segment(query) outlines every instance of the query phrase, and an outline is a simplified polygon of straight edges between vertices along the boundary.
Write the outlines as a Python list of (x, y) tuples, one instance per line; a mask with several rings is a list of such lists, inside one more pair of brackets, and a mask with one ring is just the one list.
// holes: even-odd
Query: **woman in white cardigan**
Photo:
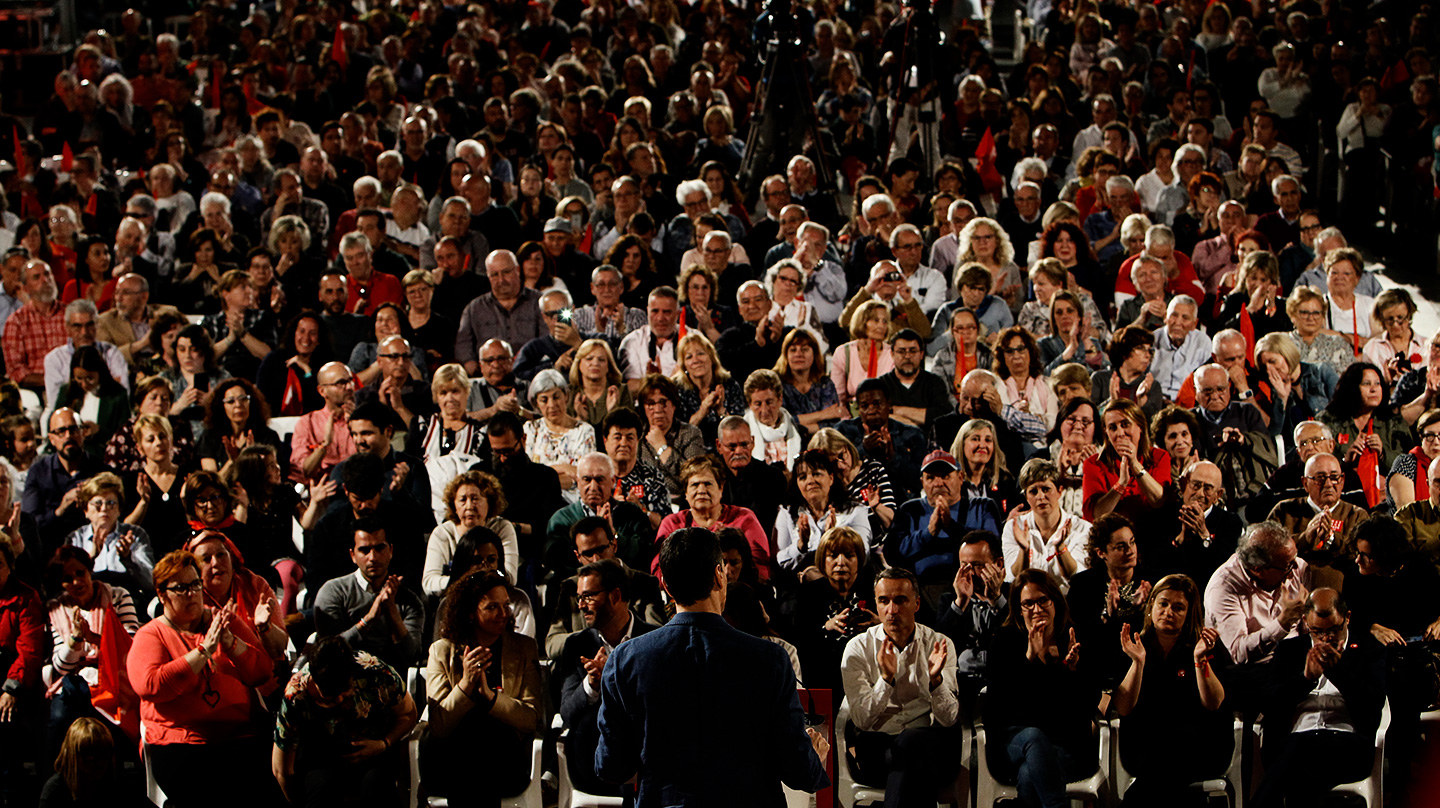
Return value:
[(505, 510), (506, 504), (503, 491), (498, 480), (485, 472), (467, 471), (454, 478), (445, 488), (446, 518), (430, 535), (421, 582), (423, 591), (430, 595), (442, 595), (451, 582), (450, 565), (459, 538), (474, 527), (485, 526), (502, 540), (505, 572), (512, 582), (517, 580), (520, 558), (516, 533), (512, 523), (498, 515)]

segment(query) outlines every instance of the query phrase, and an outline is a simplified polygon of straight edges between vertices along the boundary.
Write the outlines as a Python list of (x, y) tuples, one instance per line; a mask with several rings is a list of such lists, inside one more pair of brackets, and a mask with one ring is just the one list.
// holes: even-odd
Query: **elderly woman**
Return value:
[[(1037, 260), (1028, 272), (1035, 299), (1025, 303), (1015, 323), (1039, 339), (1053, 334), (1050, 309), (1053, 298), (1059, 292), (1068, 291), (1076, 295), (1083, 305), (1083, 312), (1087, 318), (1087, 326), (1095, 337), (1103, 342), (1108, 340), (1110, 335), (1107, 323), (1091, 296), (1077, 285), (1071, 290), (1066, 270), (1056, 258)], [(1143, 245), (1143, 228), (1141, 233)]]
[(1155, 384), (1149, 368), (1154, 352), (1152, 336), (1140, 326), (1126, 326), (1117, 331), (1109, 349), (1109, 357), (1112, 370), (1096, 372), (1092, 376), (1091, 400), (1102, 404), (1114, 400), (1125, 400), (1138, 403), (1148, 418), (1164, 406), (1162, 392)]
[(203, 805), (213, 801), (213, 777), (199, 761), (222, 759), (233, 776), (225, 788), (227, 805), (263, 804), (273, 798), (274, 780), (266, 776), (270, 735), (258, 729), (254, 688), (267, 684), (275, 676), (272, 661), (249, 622), (237, 618), (234, 603), (215, 609), (205, 606), (200, 563), (192, 553), (177, 549), (156, 563), (155, 584), (163, 614), (138, 630), (126, 662), (129, 681), (140, 701), (140, 716), (146, 732), (145, 752), (157, 785), (181, 805)]
[(1061, 470), (1057, 482), (1060, 492), (1060, 506), (1065, 513), (1078, 517), (1083, 513), (1083, 498), (1081, 488), (1084, 462), (1100, 451), (1096, 439), (1097, 434), (1098, 410), (1087, 396), (1075, 396), (1062, 405), (1057, 415), (1056, 428), (1049, 434), (1050, 442), (1049, 450), (1050, 460)]
[[(1025, 300), (1025, 283), (1020, 269), (1014, 260), (1015, 253), (1008, 234), (996, 221), (987, 217), (977, 217), (970, 220), (958, 234), (955, 264), (957, 269), (973, 262), (985, 267), (992, 275), (992, 287), (987, 291), (1002, 298), (1014, 314), (1019, 314)], [(955, 286), (959, 286), (957, 273)]]
[[(1223, 679), (1230, 667), (1230, 656), (1214, 628), (1205, 626), (1201, 586), (1185, 575), (1167, 575), (1155, 584), (1143, 606), (1143, 626), (1138, 632), (1129, 620), (1121, 624), (1119, 639), (1128, 667), (1114, 694), (1112, 704), (1121, 717), (1119, 753), (1126, 769), (1136, 777), (1126, 794), (1126, 805), (1173, 805), (1185, 802), (1194, 782), (1222, 776), (1233, 754), (1232, 713), (1222, 709), (1226, 697)], [(1175, 733), (1176, 726), (1186, 726), (1185, 732)]]
[(1290, 436), (1299, 424), (1312, 418), (1328, 406), (1331, 394), (1340, 378), (1329, 366), (1302, 362), (1296, 340), (1287, 333), (1270, 333), (1257, 339), (1253, 352), (1254, 366), (1261, 370), (1270, 387), (1268, 392), (1270, 432), (1273, 436)]
[(1240, 263), (1237, 288), (1225, 298), (1224, 306), (1218, 318), (1221, 328), (1233, 328), (1258, 338), (1267, 334), (1289, 332), (1294, 327), (1286, 310), (1285, 300), (1280, 295), (1279, 264), (1274, 254), (1267, 251), (1257, 251), (1246, 255)]
[(1431, 409), (1422, 413), (1415, 424), (1415, 432), (1418, 445), (1396, 458), (1390, 468), (1387, 479), (1387, 493), (1389, 499), (1396, 511), (1414, 502), (1428, 500), (1430, 496), (1429, 475), (1428, 470), (1435, 459), (1440, 456), (1440, 409)]
[[(1066, 805), (1065, 784), (1095, 772), (1097, 756), (1091, 721), (1100, 697), (1098, 682), (1090, 676), (1090, 653), (1082, 653), (1064, 594), (1057, 580), (1044, 570), (1024, 570), (1012, 583), (1008, 600), (1008, 616), (990, 648), (987, 669), (987, 695), (983, 709), (989, 767), (1008, 780), (1018, 781), (1018, 793), (1032, 795), (1032, 804)], [(1030, 696), (1041, 691), (1048, 695), (1043, 701)]]
[(813, 565), (815, 548), (825, 532), (838, 526), (851, 528), (861, 537), (868, 553), (872, 536), (867, 505), (852, 498), (837, 465), (828, 452), (809, 448), (795, 460), (788, 505), (777, 513), (775, 532), (778, 550), (776, 558), (778, 565), (789, 572), (798, 573)]
[(1376, 299), (1356, 292), (1364, 264), (1359, 253), (1349, 248), (1337, 248), (1327, 253), (1324, 262), (1327, 287), (1326, 300), (1328, 304), (1326, 315), (1326, 329), (1350, 341), (1356, 356), (1360, 355), (1363, 346), (1374, 330), (1372, 321)]
[(485, 527), (500, 538), (505, 572), (513, 582), (517, 578), (521, 559), (516, 532), (512, 523), (500, 516), (508, 505), (498, 480), (493, 475), (478, 471), (466, 471), (457, 476), (447, 484), (444, 494), (446, 509), (444, 520), (430, 533), (422, 579), (422, 587), (426, 594), (441, 596), (452, 581), (452, 563), (458, 540), (474, 527)]
[(467, 411), (472, 382), (462, 366), (453, 362), (437, 369), (430, 385), (433, 399), (437, 407), (437, 413), (417, 415), (413, 427), (406, 432), (406, 451), (427, 461), (453, 453), (479, 456), (484, 439), (484, 425), (473, 419)]
[(1085, 543), (1090, 535), (1090, 523), (1061, 508), (1061, 469), (1055, 464), (1039, 457), (1026, 462), (1019, 475), (1018, 486), (1029, 508), (1007, 519), (1001, 534), (1006, 580), (1012, 581), (1027, 569), (1045, 569), (1066, 587), (1078, 571), (1086, 567)]
[(892, 523), (898, 503), (886, 467), (877, 460), (862, 457), (856, 446), (838, 430), (831, 428), (821, 428), (810, 440), (806, 448), (823, 450), (831, 456), (851, 499), (864, 504), (869, 508), (872, 522), (872, 532), (877, 535), (882, 534)]
[(1092, 672), (1107, 686), (1112, 686), (1122, 678), (1129, 663), (1117, 640), (1123, 628), (1138, 629), (1142, 623), (1144, 606), (1153, 585), (1154, 577), (1143, 571), (1134, 523), (1118, 513), (1110, 513), (1097, 519), (1090, 529), (1086, 555), (1089, 560), (1088, 568), (1075, 574), (1066, 597), (1075, 617), (1077, 639), (1091, 651)]
[(744, 385), (747, 408), (743, 418), (752, 430), (754, 441), (752, 456), (755, 460), (789, 469), (800, 449), (802, 439), (794, 419), (782, 405), (783, 395), (783, 384), (778, 374), (773, 371), (761, 368), (751, 373)]
[(77, 499), (83, 506), (87, 524), (71, 532), (63, 544), (83, 548), (95, 561), (94, 570), (102, 579), (132, 591), (152, 591), (152, 573), (156, 561), (149, 534), (141, 527), (121, 521), (125, 487), (119, 477), (110, 472), (102, 472), (87, 480), (79, 487)]
[(996, 356), (991, 367), (1002, 380), (1006, 389), (1006, 397), (1017, 410), (1032, 416), (1040, 422), (1033, 431), (1018, 430), (1022, 441), (1036, 443), (1042, 440), (1046, 431), (1053, 427), (1058, 410), (1058, 402), (1043, 375), (1044, 368), (1039, 347), (1032, 335), (1017, 327), (1012, 327), (1000, 333), (997, 343)]
[(721, 333), (736, 324), (736, 314), (734, 308), (717, 302), (717, 292), (721, 287), (714, 271), (705, 265), (696, 263), (689, 266), (681, 273), (679, 287), (681, 309), (680, 316), (686, 330), (702, 334), (713, 343), (718, 341)]
[(759, 577), (763, 581), (769, 580), (775, 560), (771, 555), (769, 538), (750, 508), (721, 503), (724, 488), (728, 475), (717, 455), (701, 454), (685, 462), (681, 472), (684, 482), (684, 500), (690, 507), (668, 515), (659, 524), (656, 539), (657, 552), (652, 565), (652, 572), (658, 572), (659, 566), (658, 546), (672, 533), (683, 528), (702, 527), (714, 531), (729, 527), (740, 531), (745, 537)]
[(797, 596), (795, 632), (803, 669), (808, 671), (807, 686), (820, 688), (841, 686), (840, 663), (845, 646), (854, 637), (880, 621), (873, 599), (872, 574), (868, 565), (866, 540), (856, 530), (841, 526), (826, 530), (816, 546), (814, 557), (820, 575), (802, 582)]
[(811, 432), (822, 427), (833, 426), (849, 412), (841, 406), (834, 382), (825, 372), (825, 354), (818, 338), (809, 329), (794, 329), (787, 333), (781, 345), (780, 354), (774, 369), (784, 384), (783, 405), (806, 431)]
[(887, 340), (890, 326), (890, 310), (882, 301), (873, 299), (860, 304), (852, 314), (849, 324), (850, 341), (836, 347), (830, 365), (830, 375), (842, 406), (848, 406), (859, 384), (867, 378), (875, 378), (893, 370), (894, 365)]
[(933, 372), (950, 385), (958, 397), (961, 384), (966, 374), (973, 370), (992, 367), (994, 360), (994, 355), (990, 346), (982, 337), (983, 327), (973, 309), (963, 306), (952, 310), (947, 332), (931, 345), (940, 345), (934, 356)]
[(1109, 369), (1109, 363), (1101, 338), (1095, 335), (1087, 312), (1082, 307), (1081, 299), (1075, 294), (1068, 291), (1059, 291), (1052, 295), (1050, 309), (1051, 317), (1047, 329), (1051, 334), (1040, 339), (1038, 343), (1045, 374), (1049, 374), (1061, 365), (1074, 362), (1083, 364), (1092, 371)]
[(176, 396), (170, 414), (188, 420), (193, 435), (203, 438), (204, 418), (213, 385), (229, 377), (228, 373), (216, 365), (213, 343), (205, 329), (197, 324), (182, 328), (175, 340), (176, 369), (162, 371), (161, 376), (171, 384)]
[(585, 340), (577, 349), (569, 371), (569, 386), (573, 393), (569, 411), (594, 428), (598, 428), (608, 414), (616, 409), (633, 407), (633, 398), (622, 376), (610, 344), (605, 339), (594, 338)]
[(672, 500), (680, 502), (684, 492), (681, 469), (685, 462), (706, 452), (706, 444), (699, 428), (678, 418), (680, 395), (676, 384), (668, 378), (657, 374), (647, 375), (636, 393), (636, 400), (640, 406), (647, 430), (641, 443), (641, 460), (660, 470), (665, 478)]
[[(57, 748), (71, 722), (82, 716), (97, 716), (91, 701), (90, 686), (84, 673), (87, 668), (99, 668), (101, 638), (106, 620), (112, 620), (132, 637), (140, 625), (133, 599), (125, 588), (93, 579), (94, 558), (81, 547), (66, 545), (57, 549), (45, 569), (46, 588), (51, 597), (47, 604), (52, 637), (51, 664), (54, 674), (46, 691), (51, 700), (46, 750)], [(122, 660), (106, 659), (107, 664), (123, 664)]]
[(379, 346), (392, 336), (401, 336), (411, 345), (409, 374), (413, 380), (422, 380), (428, 366), (425, 348), (417, 341), (403, 309), (397, 304), (388, 301), (378, 305), (375, 311), (373, 328), (374, 340), (356, 343), (347, 363), (356, 376), (361, 386), (378, 384), (383, 373), (379, 363)]
[(1164, 326), (1167, 316), (1167, 302), (1172, 296), (1166, 287), (1166, 275), (1163, 265), (1146, 255), (1143, 260), (1138, 259), (1131, 264), (1129, 271), (1130, 279), (1138, 294), (1124, 301), (1118, 309), (1115, 320), (1120, 327), (1131, 325), (1141, 327), (1151, 333)]
[[(537, 642), (510, 629), (510, 588), (503, 576), (492, 572), (472, 572), (448, 589), (437, 620), (440, 638), (430, 648), (426, 675), (429, 722), (422, 744), (423, 777), (428, 792), (467, 800), (466, 804), (495, 804), (504, 796), (521, 792), (528, 781), (531, 742), (541, 727), (543, 693)], [(476, 759), (495, 767), (491, 775), (477, 779), (470, 772)]]
[(1301, 360), (1306, 363), (1327, 365), (1338, 377), (1356, 358), (1351, 340), (1326, 330), (1327, 314), (1327, 302), (1322, 292), (1316, 287), (1302, 285), (1295, 288), (1286, 300), (1286, 311), (1295, 328), (1290, 333), (1299, 346)]
[(1149, 427), (1152, 444), (1164, 449), (1171, 459), (1171, 480), (1181, 480), (1201, 458), (1200, 441), (1205, 435), (1197, 418), (1193, 412), (1175, 405), (1168, 405), (1151, 418)]
[(555, 469), (560, 478), (562, 493), (569, 502), (578, 501), (579, 494), (575, 466), (579, 459), (595, 450), (596, 442), (595, 430), (589, 423), (579, 420), (567, 412), (569, 393), (564, 377), (557, 370), (547, 369), (539, 373), (531, 382), (528, 389), (530, 402), (541, 417), (524, 423), (526, 452), (532, 461)]
[(201, 468), (211, 471), (217, 471), (223, 476), (229, 473), (239, 453), (249, 446), (261, 444), (271, 446), (278, 452), (284, 450), (285, 444), (268, 425), (269, 407), (253, 383), (245, 379), (232, 378), (215, 385), (207, 407), (205, 431), (200, 441), (199, 452)]
[(414, 337), (409, 342), (424, 354), (426, 367), (437, 367), (454, 357), (454, 337), (459, 327), (453, 320), (433, 310), (432, 303), (435, 287), (434, 279), (428, 271), (415, 269), (406, 274), (402, 282), (406, 300), (406, 320)]
[(813, 304), (804, 300), (801, 294), (804, 290), (808, 276), (801, 263), (791, 257), (777, 263), (766, 271), (764, 280), (767, 291), (772, 300), (772, 307), (766, 319), (772, 319), (778, 315), (782, 318), (784, 327), (796, 328), (805, 327), (818, 335), (823, 333), (824, 327)]
[(1396, 288), (1385, 291), (1375, 298), (1374, 319), (1383, 329), (1384, 333), (1373, 337), (1365, 344), (1362, 354), (1364, 360), (1383, 369), (1389, 382), (1393, 385), (1406, 371), (1427, 366), (1428, 352), (1426, 341), (1417, 334), (1412, 325), (1417, 308), (1409, 293), (1403, 289)]
[(169, 415), (174, 399), (171, 383), (158, 375), (137, 380), (131, 398), (135, 402), (133, 412), (129, 420), (111, 436), (104, 449), (104, 457), (106, 465), (123, 473), (138, 471), (143, 465), (144, 459), (135, 440), (133, 429), (138, 418), (143, 415), (154, 415), (168, 419), (171, 425), (176, 462), (187, 463), (194, 457), (195, 445), (188, 421)]
[(198, 468), (198, 461), (191, 460), (182, 465), (177, 462), (170, 422), (162, 416), (147, 414), (138, 417), (133, 428), (133, 435), (142, 459), (141, 467), (126, 477), (125, 497), (135, 503), (124, 522), (143, 528), (158, 548), (165, 550), (180, 548), (188, 535), (185, 509), (181, 501), (182, 488), (187, 475)]
[(675, 351), (681, 361), (671, 378), (678, 391), (678, 417), (701, 429), (706, 445), (713, 444), (717, 436), (719, 422), (724, 416), (743, 414), (745, 406), (741, 381), (732, 377), (722, 365), (713, 343), (704, 335), (698, 332), (690, 332), (681, 337)]
[(1385, 491), (1374, 482), (1387, 469), (1392, 468), (1398, 457), (1407, 452), (1415, 445), (1415, 438), (1409, 426), (1390, 401), (1389, 387), (1380, 368), (1364, 361), (1351, 364), (1340, 376), (1327, 407), (1315, 419), (1331, 429), (1345, 465), (1356, 467), (1371, 508), (1377, 506), (1385, 498)]
[(301, 301), (314, 301), (323, 264), (312, 251), (312, 234), (307, 223), (299, 215), (289, 214), (275, 219), (269, 232), (267, 244), (271, 254), (275, 256), (274, 273), (290, 295)]
[(205, 603), (214, 610), (231, 605), (235, 619), (251, 626), (261, 641), (261, 649), (276, 663), (284, 662), (289, 639), (280, 605), (269, 582), (246, 567), (245, 559), (233, 542), (221, 532), (205, 529), (188, 541), (185, 549), (194, 555), (199, 564)]
[(1105, 404), (1101, 417), (1101, 451), (1085, 461), (1083, 476), (1083, 515), (1088, 521), (1114, 511), (1136, 520), (1158, 508), (1171, 481), (1171, 462), (1167, 452), (1152, 445), (1144, 411), (1131, 400), (1115, 399)]

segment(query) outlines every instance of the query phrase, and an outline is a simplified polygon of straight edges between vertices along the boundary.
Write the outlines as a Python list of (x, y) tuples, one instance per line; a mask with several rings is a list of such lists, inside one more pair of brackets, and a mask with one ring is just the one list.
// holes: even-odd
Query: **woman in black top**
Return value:
[(1155, 585), (1145, 609), (1143, 630), (1137, 633), (1128, 623), (1121, 629), (1120, 644), (1132, 663), (1114, 694), (1113, 706), (1122, 718), (1119, 751), (1124, 766), (1137, 778), (1126, 793), (1123, 806), (1182, 805), (1189, 794), (1188, 784), (1224, 774), (1233, 751), (1232, 715), (1224, 709), (1225, 691), (1221, 677), (1231, 659), (1214, 628), (1202, 628), (1203, 608), (1199, 586), (1186, 575), (1168, 575)]
[(808, 671), (807, 687), (836, 688), (841, 686), (840, 663), (844, 648), (852, 638), (879, 622), (879, 617), (873, 609), (873, 579), (867, 564), (864, 539), (850, 527), (835, 527), (823, 535), (816, 549), (815, 562), (823, 576), (801, 583), (796, 607), (794, 632), (803, 670)]
[(1044, 570), (1030, 569), (1021, 572), (1012, 583), (1008, 617), (990, 649), (983, 714), (988, 733), (987, 744), (988, 765), (1003, 779), (1016, 781), (1020, 801), (1027, 806), (1068, 805), (1065, 784), (1089, 776), (1097, 769), (1098, 751), (1090, 723), (1099, 703), (1100, 688), (1087, 671), (1058, 581)]
[(1077, 572), (1071, 580), (1068, 599), (1078, 638), (1091, 651), (1088, 660), (1097, 679), (1105, 686), (1114, 685), (1124, 674), (1128, 663), (1116, 640), (1125, 625), (1135, 629), (1141, 625), (1145, 605), (1153, 584), (1138, 567), (1140, 559), (1134, 524), (1125, 516), (1112, 512), (1096, 519), (1090, 530), (1087, 550), (1090, 558), (1088, 568)]
[(271, 446), (279, 453), (283, 451), (284, 444), (276, 433), (267, 425), (270, 415), (269, 407), (254, 384), (245, 379), (231, 378), (222, 382), (215, 387), (206, 408), (206, 428), (199, 443), (198, 452), (202, 468), (226, 475), (242, 450), (252, 445), (261, 444)]

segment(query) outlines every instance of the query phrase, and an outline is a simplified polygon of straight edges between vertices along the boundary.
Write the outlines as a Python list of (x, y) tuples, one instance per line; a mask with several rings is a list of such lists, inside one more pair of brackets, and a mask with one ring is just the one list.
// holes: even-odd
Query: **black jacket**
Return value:
[[(1341, 651), (1341, 660), (1324, 675), (1340, 690), (1357, 733), (1364, 737), (1373, 737), (1378, 727), (1385, 698), (1385, 648), (1367, 632), (1359, 631), (1352, 620), (1345, 647)], [(1312, 645), (1312, 638), (1307, 634), (1282, 641), (1269, 664), (1269, 678), (1264, 691), (1263, 727), (1267, 737), (1284, 738), (1290, 734), (1298, 706), (1316, 686), (1316, 682), (1305, 677), (1304, 672), (1306, 657)]]

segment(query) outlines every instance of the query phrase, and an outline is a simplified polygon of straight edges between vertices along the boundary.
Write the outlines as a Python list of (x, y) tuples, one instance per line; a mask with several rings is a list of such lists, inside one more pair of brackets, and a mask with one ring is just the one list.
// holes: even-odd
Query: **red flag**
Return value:
[(98, 681), (91, 689), (91, 701), (96, 710), (138, 742), (140, 736), (138, 699), (128, 678), (126, 659), (132, 644), (132, 639), (122, 626), (113, 606), (108, 603), (102, 624), (98, 661)]
[(253, 116), (266, 106), (255, 98), (253, 86), (253, 79), (247, 77), (242, 85), (242, 91), (247, 103), (247, 112)]
[(84, 207), (84, 213), (89, 216), (93, 217), (97, 215), (98, 209), (98, 199), (96, 194), (92, 193), (88, 198)]
[(337, 23), (334, 39), (332, 44), (331, 59), (339, 64), (343, 70), (348, 70), (348, 54), (343, 34), (343, 23)]
[(73, 152), (68, 141), (62, 144), (61, 167), (63, 172), (70, 172), (73, 165)]
[(12, 125), (12, 134), (14, 153), (13, 157), (17, 174), (23, 174), (22, 164), (24, 155), (21, 138), (18, 133), (18, 125)]
[(1003, 189), (1004, 179), (996, 168), (998, 153), (992, 131), (987, 127), (985, 133), (975, 151), (975, 156), (979, 159), (978, 171), (982, 184), (988, 192), (998, 196)]

